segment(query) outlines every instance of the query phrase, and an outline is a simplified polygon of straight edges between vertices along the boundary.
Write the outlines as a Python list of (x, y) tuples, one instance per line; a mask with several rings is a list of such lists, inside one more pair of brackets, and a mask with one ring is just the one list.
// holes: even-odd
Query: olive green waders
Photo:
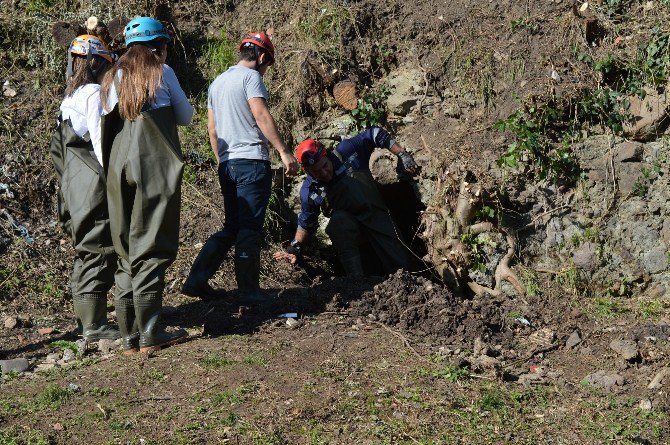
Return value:
[(346, 274), (351, 276), (364, 275), (360, 249), (362, 241), (369, 243), (380, 262), (384, 273), (391, 273), (401, 268), (409, 269), (410, 263), (407, 249), (404, 245), (385, 205), (374, 180), (369, 172), (351, 172), (328, 186), (324, 203), (324, 215), (329, 216), (330, 220), (325, 230), (331, 239)]
[(165, 107), (144, 112), (134, 121), (121, 120), (117, 109), (103, 118), (102, 133), (103, 157), (107, 158), (107, 191), (113, 245), (119, 257), (117, 273), (117, 292), (115, 296), (117, 315), (125, 349), (146, 351), (155, 350), (184, 338), (187, 334), (183, 330), (173, 333), (166, 332), (160, 323), (165, 270), (174, 260), (178, 251), (180, 212), (181, 184), (183, 165), (176, 124), (172, 107)]
[(79, 136), (75, 133), (69, 120), (62, 121), (59, 115), (57, 128), (52, 138), (50, 151), (60, 185), (58, 199), (58, 207), (59, 219), (65, 231), (72, 241), (76, 254), (70, 284), (73, 297), (74, 313), (81, 328), (83, 337), (90, 341), (105, 339), (117, 339), (120, 332), (107, 324), (107, 294), (113, 285), (116, 256), (112, 245), (107, 204), (105, 180), (102, 167), (95, 157), (89, 135)]

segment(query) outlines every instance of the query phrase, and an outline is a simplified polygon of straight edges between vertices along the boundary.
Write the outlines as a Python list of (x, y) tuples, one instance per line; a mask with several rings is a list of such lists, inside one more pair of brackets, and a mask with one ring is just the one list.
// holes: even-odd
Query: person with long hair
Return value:
[(165, 269), (175, 260), (178, 247), (183, 160), (176, 125), (187, 125), (191, 122), (193, 110), (172, 69), (165, 64), (170, 36), (165, 27), (158, 21), (150, 17), (140, 17), (128, 22), (124, 34), (127, 51), (104, 79), (101, 92), (105, 113), (103, 117), (103, 157), (107, 171), (107, 188), (113, 245), (118, 255), (117, 282), (115, 298), (116, 313), (126, 354), (138, 351), (146, 352), (155, 351), (184, 339), (187, 334), (182, 329), (169, 333), (160, 321), (164, 284)]
[(64, 100), (61, 105), (57, 128), (51, 142), (50, 151), (60, 184), (58, 204), (60, 221), (73, 244), (76, 255), (70, 281), (75, 316), (86, 340), (115, 339), (119, 337), (119, 331), (108, 324), (107, 315), (107, 293), (113, 287), (116, 256), (112, 246), (106, 195), (106, 186), (102, 166), (101, 137), (101, 117), (102, 107), (99, 82), (113, 63), (115, 56), (97, 36), (87, 34), (76, 37), (68, 48), (67, 81)]

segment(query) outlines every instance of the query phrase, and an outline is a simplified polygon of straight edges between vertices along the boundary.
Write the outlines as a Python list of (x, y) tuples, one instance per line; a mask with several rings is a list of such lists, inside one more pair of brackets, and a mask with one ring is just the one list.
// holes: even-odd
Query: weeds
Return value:
[(59, 408), (70, 400), (74, 394), (74, 391), (68, 388), (62, 387), (56, 384), (51, 384), (39, 395), (37, 397), (35, 401), (35, 407), (39, 409), (50, 409), (55, 410)]
[(50, 344), (51, 347), (58, 348), (62, 350), (69, 350), (73, 352), (78, 355), (79, 353), (78, 347), (77, 347), (76, 343), (70, 341), (62, 340), (58, 340), (53, 342)]
[(229, 38), (225, 29), (223, 29), (218, 37), (208, 38), (203, 51), (200, 62), (204, 65), (203, 72), (206, 79), (213, 79), (220, 74), (226, 71), (230, 66), (235, 65), (238, 61), (238, 54), (237, 42)]
[(209, 354), (202, 359), (201, 362), (205, 367), (214, 368), (218, 368), (234, 364), (235, 360), (216, 354)]
[(355, 131), (359, 132), (367, 128), (374, 126), (379, 126), (384, 123), (386, 116), (386, 107), (385, 103), (391, 91), (385, 85), (381, 85), (375, 90), (369, 91), (363, 98), (359, 99), (357, 108), (351, 111), (351, 115), (354, 119)]
[(159, 383), (161, 383), (167, 380), (167, 377), (165, 373), (157, 369), (152, 369), (148, 371), (147, 376), (149, 379)]
[(596, 316), (602, 318), (610, 319), (615, 318), (628, 311), (626, 308), (609, 296), (605, 297), (599, 297), (594, 299), (593, 306), (593, 311)]
[(507, 118), (497, 121), (495, 125), (495, 129), (512, 133), (515, 140), (507, 146), (507, 151), (498, 159), (498, 166), (517, 168), (521, 162), (527, 163), (540, 180), (546, 179), (554, 183), (563, 183), (574, 184), (580, 176), (581, 171), (569, 145), (568, 133), (563, 133), (562, 142), (558, 143), (553, 142), (549, 135), (552, 134), (551, 127), (561, 119), (561, 112), (550, 104), (537, 108), (533, 106), (527, 107), (525, 111), (520, 110), (514, 113)]
[(259, 366), (263, 366), (263, 367), (267, 366), (268, 362), (266, 358), (262, 356), (258, 355), (250, 355), (243, 358), (242, 362), (246, 364)]

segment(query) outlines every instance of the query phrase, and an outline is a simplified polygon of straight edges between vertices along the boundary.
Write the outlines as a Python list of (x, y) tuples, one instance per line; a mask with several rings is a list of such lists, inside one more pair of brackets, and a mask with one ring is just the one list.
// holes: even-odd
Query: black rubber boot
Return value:
[(160, 323), (160, 318), (162, 306), (162, 296), (155, 294), (133, 295), (136, 318), (139, 329), (139, 344), (140, 352), (153, 352), (184, 340), (188, 335), (186, 331), (182, 329), (172, 332), (166, 332), (164, 328)]
[(209, 285), (208, 281), (217, 271), (223, 262), (229, 250), (233, 244), (233, 240), (215, 233), (206, 242), (197, 256), (192, 266), (189, 274), (182, 288), (182, 293), (190, 296), (197, 297), (207, 300), (211, 300), (221, 298), (225, 296), (225, 291), (214, 289)]
[(87, 294), (74, 295), (73, 300), (74, 312), (76, 317), (82, 328), (82, 336), (88, 341), (97, 341), (103, 339), (110, 339), (114, 340), (120, 337), (119, 330), (109, 325), (107, 320), (106, 307), (106, 295), (99, 293), (89, 293)]
[(271, 301), (275, 296), (260, 289), (259, 280), (260, 282), (260, 250), (243, 249), (237, 249), (235, 260), (235, 271), (239, 294), (239, 302), (246, 304), (262, 304)]

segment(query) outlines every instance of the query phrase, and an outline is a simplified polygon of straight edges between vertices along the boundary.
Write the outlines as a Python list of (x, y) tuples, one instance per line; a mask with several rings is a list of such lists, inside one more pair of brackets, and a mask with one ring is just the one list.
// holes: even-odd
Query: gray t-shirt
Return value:
[(262, 77), (258, 72), (240, 65), (234, 65), (215, 79), (209, 87), (208, 96), (208, 108), (213, 110), (218, 143), (218, 154), (221, 162), (231, 159), (244, 159), (269, 160), (268, 141), (258, 126), (249, 106), (248, 101), (253, 98), (260, 97), (268, 101), (268, 92), (263, 82)]

